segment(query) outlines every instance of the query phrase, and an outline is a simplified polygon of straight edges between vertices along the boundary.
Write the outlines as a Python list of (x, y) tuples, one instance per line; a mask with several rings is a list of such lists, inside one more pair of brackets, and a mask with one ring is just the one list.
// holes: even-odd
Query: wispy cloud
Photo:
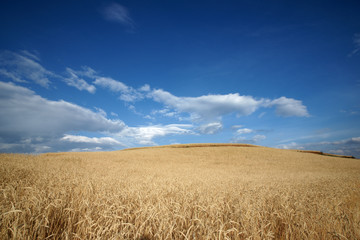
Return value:
[(46, 69), (39, 63), (40, 59), (35, 55), (27, 51), (23, 51), (19, 53), (8, 51), (2, 51), (0, 54), (0, 74), (11, 80), (15, 82), (27, 82), (29, 81), (34, 82), (46, 88), (48, 88), (51, 82), (49, 78), (54, 77), (59, 77), (59, 76)]
[[(69, 86), (75, 87), (80, 90), (85, 90), (91, 93), (94, 93), (96, 89), (95, 85), (113, 92), (119, 93), (119, 99), (128, 102), (132, 102), (140, 100), (144, 98), (144, 92), (149, 91), (150, 87), (147, 85), (143, 86), (138, 90), (126, 85), (125, 83), (116, 80), (110, 77), (105, 77), (100, 75), (93, 69), (87, 66), (83, 66), (80, 70), (74, 70), (70, 68), (65, 68), (68, 75), (64, 80)], [(82, 78), (88, 79), (88, 81), (92, 81), (92, 84), (90, 84)]]
[(64, 137), (61, 138), (62, 141), (65, 141), (77, 143), (88, 143), (92, 144), (109, 145), (122, 145), (121, 143), (113, 138), (109, 137), (101, 137), (99, 138), (95, 137), (91, 137), (76, 135), (65, 134)]
[(353, 41), (354, 47), (353, 51), (347, 56), (351, 57), (358, 54), (360, 51), (360, 35), (359, 33), (355, 33), (357, 34), (354, 34)]
[(255, 144), (261, 142), (261, 141), (266, 139), (266, 136), (264, 135), (259, 134), (251, 137), (237, 136), (233, 137), (231, 140), (232, 143), (244, 143)]
[(214, 122), (210, 123), (204, 124), (198, 127), (197, 130), (202, 134), (214, 134), (220, 132), (223, 128), (223, 126), (221, 122)]
[(236, 132), (236, 134), (242, 135), (240, 134), (247, 134), (255, 132), (254, 131), (254, 130), (247, 128), (240, 128), (242, 129), (238, 129)]
[(141, 91), (136, 90), (119, 81), (113, 79), (108, 77), (96, 77), (96, 79), (94, 82), (94, 84), (108, 89), (113, 92), (119, 92), (120, 94), (119, 99), (120, 99), (126, 102), (132, 102), (143, 99), (145, 97), (144, 96)]
[(133, 29), (135, 28), (135, 23), (132, 18), (131, 18), (127, 8), (117, 3), (111, 3), (104, 8), (102, 12), (106, 20), (119, 23), (127, 27), (129, 27)]
[(24, 80), (20, 78), (19, 78), (18, 74), (11, 72), (10, 72), (5, 69), (0, 69), (0, 75), (2, 75), (7, 78), (15, 82), (29, 83), (27, 82), (29, 81)]
[(35, 61), (40, 62), (40, 60), (39, 53), (37, 51), (31, 52), (27, 50), (23, 50), (21, 51), (20, 51), (22, 55), (32, 59)]
[(72, 86), (76, 88), (81, 91), (81, 90), (85, 90), (91, 93), (95, 93), (96, 89), (96, 87), (90, 84), (89, 84), (83, 79), (78, 76), (78, 73), (70, 68), (66, 68), (66, 71), (69, 77), (64, 78), (64, 81), (70, 86)]
[(59, 144), (60, 144), (67, 147), (70, 151), (76, 152), (83, 151), (100, 151), (113, 150), (117, 150), (121, 148), (126, 146), (115, 139), (111, 137), (90, 137), (78, 135), (74, 135), (66, 134), (60, 139)]
[(107, 88), (111, 91), (116, 92), (125, 92), (129, 91), (129, 87), (123, 83), (119, 81), (117, 81), (111, 78), (107, 77), (97, 77), (95, 81), (94, 80), (94, 84)]
[(9, 51), (0, 52), (0, 75), (1, 75), (15, 82), (27, 83), (34, 82), (46, 88), (48, 88), (51, 83), (50, 78), (59, 79), (63, 81), (68, 85), (76, 88), (79, 90), (85, 90), (91, 93), (95, 92), (96, 88), (80, 77), (83, 76), (91, 78), (96, 73), (93, 69), (86, 67), (79, 71), (76, 71), (70, 68), (66, 68), (66, 76), (56, 74), (48, 70), (40, 64), (40, 59), (37, 55), (25, 50), (18, 53)]

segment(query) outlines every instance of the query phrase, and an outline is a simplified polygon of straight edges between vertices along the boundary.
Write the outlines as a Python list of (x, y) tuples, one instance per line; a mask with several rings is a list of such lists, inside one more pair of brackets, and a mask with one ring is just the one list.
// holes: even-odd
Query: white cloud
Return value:
[(258, 117), (258, 118), (262, 118), (266, 113), (267, 112), (263, 112), (259, 114)]
[(266, 136), (264, 135), (257, 135), (253, 136), (249, 138), (241, 136), (237, 136), (231, 139), (231, 142), (234, 143), (242, 143), (255, 144), (261, 141), (266, 139)]
[(108, 5), (103, 9), (103, 14), (106, 20), (115, 22), (120, 23), (128, 27), (133, 28), (135, 27), (135, 24), (128, 11), (125, 7), (117, 3), (112, 3)]
[(66, 68), (66, 72), (68, 73), (69, 77), (63, 79), (69, 86), (72, 86), (76, 88), (81, 91), (81, 90), (85, 90), (91, 93), (95, 93), (96, 89), (94, 85), (89, 84), (83, 79), (78, 76), (76, 71), (75, 71), (70, 68)]
[(109, 137), (100, 137), (102, 138), (92, 137), (92, 138), (84, 136), (74, 135), (65, 134), (61, 139), (63, 141), (73, 142), (78, 143), (87, 143), (105, 145), (122, 145), (121, 143), (113, 138)]
[(122, 142), (132, 142), (136, 144), (147, 145), (157, 145), (152, 140), (157, 137), (162, 137), (168, 135), (176, 135), (193, 134), (193, 132), (188, 129), (194, 127), (189, 124), (170, 124), (168, 125), (154, 125), (138, 127), (127, 127), (117, 134), (115, 135), (125, 141)]
[(200, 133), (205, 134), (214, 134), (222, 130), (223, 126), (221, 122), (211, 122), (213, 123), (204, 124), (197, 128), (199, 129), (197, 129)]
[(36, 51), (32, 53), (26, 50), (21, 50), (23, 51), (19, 51), (23, 54), (21, 55), (27, 56), (27, 57), (32, 59), (38, 62), (40, 62), (40, 60), (38, 52)]
[(251, 114), (261, 107), (271, 107), (275, 106), (277, 115), (285, 117), (292, 116), (296, 116), (300, 117), (309, 116), (306, 106), (303, 105), (301, 101), (295, 99), (283, 97), (274, 100), (264, 99), (258, 99), (258, 100), (251, 96), (242, 96), (237, 93), (222, 95), (207, 95), (196, 97), (178, 97), (168, 92), (161, 89), (152, 90), (147, 96), (151, 98), (155, 101), (162, 103), (169, 108), (172, 108), (179, 112), (188, 113), (190, 114), (192, 120), (211, 120), (220, 118), (225, 115), (232, 113), (236, 113), (239, 116), (246, 116)]
[[(329, 143), (329, 144), (333, 144), (337, 145), (342, 144), (350, 145), (355, 144), (355, 145), (360, 144), (360, 137), (353, 137), (353, 138), (337, 141), (336, 141)], [(328, 144), (327, 142), (323, 143), (326, 144)]]
[(146, 84), (144, 85), (138, 89), (140, 90), (138, 91), (149, 92), (151, 88), (150, 87), (148, 84)]
[(94, 77), (95, 71), (88, 67), (83, 67), (81, 71), (76, 71), (70, 68), (66, 68), (66, 72), (67, 76), (61, 76), (54, 73), (46, 69), (40, 64), (40, 60), (38, 56), (25, 50), (18, 53), (7, 51), (0, 52), (0, 74), (9, 79), (15, 82), (34, 82), (44, 87), (48, 88), (51, 82), (48, 78), (55, 78), (60, 79), (66, 83), (67, 85), (72, 86), (80, 90), (85, 90), (91, 93), (94, 93), (96, 89), (94, 85), (89, 84), (83, 79), (78, 76)]
[(114, 117), (118, 117), (118, 114), (113, 112), (111, 112), (110, 115)]
[(103, 109), (95, 107), (95, 108), (99, 114), (103, 116), (103, 117), (107, 117), (107, 114)]
[(97, 77), (95, 81), (94, 80), (94, 84), (98, 85), (104, 88), (108, 88), (110, 91), (117, 92), (128, 92), (130, 88), (123, 83), (119, 81), (117, 81), (111, 78), (105, 77)]
[(20, 52), (22, 53), (17, 53), (9, 51), (2, 51), (0, 54), (0, 74), (16, 82), (21, 82), (32, 81), (42, 86), (47, 88), (51, 82), (49, 79), (51, 77), (60, 77), (55, 74), (47, 70), (39, 64), (39, 58), (32, 54), (26, 51)]
[[(112, 120), (108, 119), (101, 114), (71, 103), (62, 100), (58, 101), (54, 101), (43, 98), (27, 88), (21, 87), (11, 83), (0, 82), (0, 110), (1, 114), (0, 121), (0, 145), (7, 144), (18, 143), (26, 139), (30, 139), (31, 143), (37, 145), (52, 141), (65, 133), (72, 131), (103, 132), (119, 132), (126, 126), (121, 120)], [(23, 141), (24, 149), (29, 149), (30, 145), (26, 146), (26, 142)]]
[(295, 99), (283, 97), (270, 101), (267, 101), (264, 105), (265, 107), (269, 106), (270, 107), (275, 106), (276, 108), (276, 114), (280, 116), (287, 117), (291, 116), (304, 117), (308, 117), (309, 115), (306, 106), (303, 105), (301, 101)]
[(230, 113), (235, 112), (239, 115), (242, 116), (248, 115), (254, 112), (260, 105), (262, 101), (260, 100), (256, 100), (250, 96), (241, 96), (237, 93), (233, 94), (223, 95), (208, 95), (197, 97), (179, 97), (175, 96), (170, 93), (160, 89), (156, 89), (149, 93), (149, 97), (153, 98), (155, 101), (160, 102), (164, 104), (169, 107), (175, 108), (177, 111), (182, 112), (190, 113), (193, 119), (212, 119), (217, 118)]
[(254, 137), (253, 135), (252, 141), (257, 142), (261, 141), (266, 139), (266, 136), (264, 135), (255, 135)]
[(74, 148), (69, 151), (71, 152), (94, 152), (103, 150), (104, 149), (100, 147), (97, 147), (93, 148)]
[(165, 109), (155, 110), (151, 111), (152, 116), (153, 115), (157, 115), (157, 114), (167, 117), (174, 117), (178, 115), (178, 113), (170, 110), (169, 108), (163, 108)]
[(126, 93), (122, 93), (119, 97), (120, 100), (127, 102), (132, 102), (142, 99), (143, 97), (142, 95), (135, 91), (133, 91)]
[(93, 69), (87, 66), (83, 66), (82, 65), (81, 70), (74, 71), (74, 69), (73, 72), (75, 72), (77, 75), (82, 76), (89, 78), (94, 79), (97, 77), (97, 72)]
[(129, 87), (123, 83), (121, 82), (108, 77), (96, 77), (96, 79), (93, 83), (104, 88), (106, 88), (113, 92), (118, 92), (121, 94), (118, 98), (126, 102), (133, 102), (144, 98), (143, 94), (136, 90), (131, 87)]
[[(84, 65), (81, 70), (74, 70), (70, 68), (66, 68), (67, 73), (70, 77), (63, 79), (68, 85), (73, 86), (80, 90), (86, 90), (90, 92), (90, 93), (94, 93), (96, 89), (95, 84), (96, 85), (109, 90), (113, 92), (120, 93), (119, 99), (128, 102), (132, 102), (140, 100), (144, 98), (144, 94), (142, 92), (150, 91), (150, 85), (144, 85), (138, 90), (128, 86), (122, 82), (113, 79), (108, 77), (99, 76), (97, 72), (93, 69)], [(85, 80), (79, 77), (85, 77), (94, 80), (93, 83), (94, 85), (88, 84)]]
[(286, 149), (302, 149), (305, 147), (301, 146), (295, 142), (290, 142), (292, 143), (285, 144), (281, 144), (276, 146), (277, 148)]
[(248, 134), (253, 132), (253, 130), (248, 128), (243, 128), (239, 129), (235, 132), (240, 135), (241, 134)]
[(0, 75), (1, 75), (15, 82), (34, 82), (44, 87), (48, 88), (51, 82), (48, 78), (55, 78), (60, 79), (66, 83), (67, 85), (72, 86), (80, 90), (85, 90), (91, 93), (94, 93), (96, 89), (94, 85), (89, 84), (83, 79), (78, 76), (85, 76), (90, 77), (94, 76), (95, 72), (93, 69), (84, 66), (82, 71), (76, 71), (70, 68), (66, 68), (66, 72), (67, 76), (61, 76), (54, 73), (44, 68), (40, 63), (39, 57), (34, 54), (24, 50), (19, 53), (8, 51), (0, 52)]

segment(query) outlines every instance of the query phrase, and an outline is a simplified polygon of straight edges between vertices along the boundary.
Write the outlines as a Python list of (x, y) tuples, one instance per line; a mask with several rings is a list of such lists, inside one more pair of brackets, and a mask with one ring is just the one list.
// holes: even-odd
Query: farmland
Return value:
[(360, 160), (291, 150), (283, 150), (249, 145), (202, 144), (198, 145), (180, 145), (132, 149), (110, 152), (72, 153), (50, 153), (38, 155), (0, 154), (0, 239), (360, 239)]

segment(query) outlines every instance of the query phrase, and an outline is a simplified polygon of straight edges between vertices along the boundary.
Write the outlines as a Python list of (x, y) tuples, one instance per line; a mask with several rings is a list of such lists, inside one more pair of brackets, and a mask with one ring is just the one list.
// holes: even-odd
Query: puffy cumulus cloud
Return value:
[(33, 144), (38, 145), (41, 143), (50, 142), (68, 132), (73, 131), (104, 132), (119, 132), (126, 126), (121, 120), (112, 120), (108, 119), (101, 113), (94, 112), (86, 108), (62, 100), (58, 101), (54, 101), (46, 99), (36, 94), (32, 91), (24, 87), (21, 87), (11, 83), (0, 82), (0, 110), (1, 114), (0, 119), (0, 144), (27, 144), (23, 139), (29, 139), (28, 144)]
[(271, 101), (267, 101), (264, 105), (270, 107), (275, 106), (276, 108), (276, 114), (280, 116), (287, 117), (291, 116), (304, 117), (308, 117), (309, 115), (306, 106), (302, 105), (302, 101), (290, 98), (282, 97), (279, 98)]
[(283, 149), (300, 149), (313, 150), (336, 154), (347, 155), (355, 156), (356, 158), (360, 158), (360, 137), (352, 137), (354, 138), (345, 139), (337, 141), (327, 141), (319, 142), (303, 143), (289, 142), (291, 143), (277, 145), (276, 147)]
[(242, 96), (236, 93), (235, 94), (219, 95), (206, 95), (198, 97), (179, 97), (175, 96), (170, 93), (160, 89), (150, 91), (149, 96), (156, 101), (164, 104), (169, 107), (173, 108), (180, 112), (190, 113), (193, 119), (214, 119), (233, 112), (237, 113), (240, 116), (244, 116), (249, 115), (255, 111), (261, 104), (263, 100), (257, 100), (250, 96)]
[(222, 95), (207, 95), (196, 97), (178, 97), (168, 92), (161, 89), (155, 89), (146, 95), (154, 100), (154, 101), (162, 103), (169, 108), (172, 108), (179, 112), (188, 113), (191, 115), (192, 120), (207, 120), (220, 118), (225, 115), (232, 113), (236, 113), (239, 116), (246, 116), (251, 114), (261, 107), (275, 107), (277, 115), (285, 117), (294, 116), (300, 117), (309, 116), (306, 106), (303, 105), (301, 101), (295, 99), (283, 97), (274, 100), (266, 99), (256, 99), (251, 96), (242, 96), (237, 93)]
[(117, 134), (115, 135), (124, 141), (122, 142), (130, 142), (135, 144), (146, 145), (157, 145), (153, 140), (154, 138), (161, 137), (168, 135), (177, 135), (194, 134), (192, 130), (189, 129), (193, 127), (191, 124), (170, 124), (168, 125), (154, 125), (138, 127), (127, 127)]
[(15, 82), (33, 82), (47, 88), (51, 82), (48, 78), (55, 77), (59, 77), (59, 76), (44, 68), (39, 62), (40, 62), (39, 58), (35, 55), (27, 51), (24, 51), (17, 53), (9, 51), (0, 51), (0, 74), (5, 77)]
[(112, 3), (103, 8), (102, 12), (104, 17), (106, 20), (119, 23), (131, 28), (135, 28), (135, 24), (128, 11), (127, 8), (117, 3)]
[(211, 122), (213, 123), (204, 124), (197, 128), (198, 131), (202, 134), (214, 134), (220, 132), (223, 128), (223, 126), (221, 122)]
[(69, 76), (70, 77), (64, 78), (64, 80), (69, 86), (73, 86), (74, 87), (81, 91), (84, 90), (85, 90), (91, 93), (95, 93), (96, 88), (92, 85), (87, 83), (84, 79), (80, 78), (75, 71), (70, 68), (66, 68), (66, 71)]
[(234, 136), (230, 141), (234, 143), (242, 143), (255, 144), (262, 141), (266, 139), (266, 137), (265, 135), (257, 134), (256, 133), (260, 131), (263, 132), (263, 130), (256, 130), (248, 128), (244, 128), (244, 126), (240, 125), (236, 125), (232, 127), (233, 130), (237, 130), (234, 132)]
[(150, 85), (147, 84), (143, 85), (143, 86), (139, 88), (139, 91), (145, 92), (149, 92), (151, 90)]

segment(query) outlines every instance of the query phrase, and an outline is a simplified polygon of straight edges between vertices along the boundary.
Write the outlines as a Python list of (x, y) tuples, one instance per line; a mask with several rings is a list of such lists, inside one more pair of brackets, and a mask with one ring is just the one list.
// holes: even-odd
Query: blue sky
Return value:
[(105, 151), (132, 147), (182, 143), (217, 142), (226, 143), (231, 142), (248, 143), (278, 148), (309, 149), (360, 156), (360, 2), (354, 1), (137, 1), (15, 1), (0, 2), (0, 151), (33, 153), (67, 151)]

